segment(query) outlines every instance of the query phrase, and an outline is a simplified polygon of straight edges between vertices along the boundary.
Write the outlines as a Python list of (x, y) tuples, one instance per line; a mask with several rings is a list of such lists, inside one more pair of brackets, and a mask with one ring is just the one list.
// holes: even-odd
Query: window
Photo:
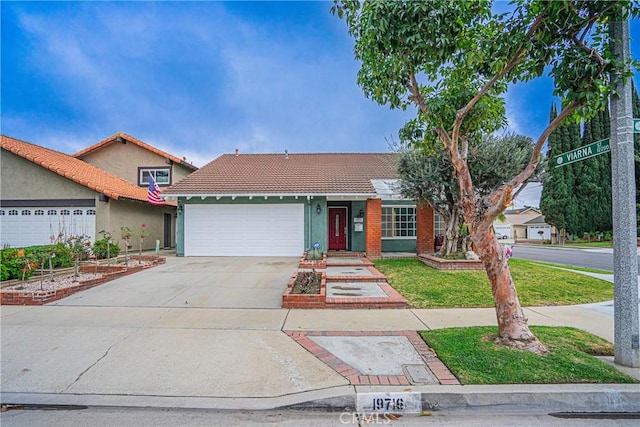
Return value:
[(83, 215), (83, 211), (78, 209), (77, 209), (73, 211), (73, 215)]
[(31, 210), (22, 210), (21, 214), (26, 216), (31, 215)]
[(382, 207), (382, 238), (415, 238), (416, 234), (416, 207)]
[(70, 211), (65, 209), (64, 209), (60, 211), (60, 215), (70, 215)]
[(49, 215), (57, 215), (57, 210), (48, 210), (47, 213)]
[(167, 185), (171, 184), (170, 168), (139, 168), (139, 185), (149, 185), (149, 176), (152, 175), (158, 185)]
[(0, 210), (0, 216), (5, 215), (5, 210)]
[(444, 235), (445, 233), (445, 224), (444, 219), (440, 214), (436, 213), (434, 213), (434, 234), (435, 236)]
[(18, 215), (18, 211), (16, 210), (9, 210), (8, 214), (11, 216), (16, 216)]
[(96, 213), (95, 209), (90, 209), (88, 210), (87, 210), (86, 214), (89, 215), (96, 215)]
[(39, 216), (45, 215), (44, 214), (44, 210), (41, 210), (39, 209), (34, 211), (34, 215)]

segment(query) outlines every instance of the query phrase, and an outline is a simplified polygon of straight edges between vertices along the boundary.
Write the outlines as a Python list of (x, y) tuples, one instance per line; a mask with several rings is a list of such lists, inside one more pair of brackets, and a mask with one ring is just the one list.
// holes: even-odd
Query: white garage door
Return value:
[(43, 245), (58, 241), (63, 241), (72, 236), (87, 235), (93, 243), (95, 239), (95, 224), (96, 212), (94, 208), (78, 207), (54, 207), (50, 208), (42, 207), (5, 207), (0, 210), (0, 243), (3, 247), (7, 245), (15, 248), (36, 245)]
[(220, 205), (187, 205), (184, 211), (184, 234), (185, 256), (301, 256), (304, 246), (304, 204)]
[(528, 239), (535, 240), (549, 240), (551, 237), (551, 231), (550, 226), (528, 226)]

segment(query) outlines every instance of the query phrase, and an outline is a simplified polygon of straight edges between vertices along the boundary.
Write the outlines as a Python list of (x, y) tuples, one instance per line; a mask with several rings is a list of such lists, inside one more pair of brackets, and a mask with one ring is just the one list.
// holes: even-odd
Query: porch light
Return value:
[(320, 204), (318, 203), (316, 207), (316, 211), (318, 215), (320, 215), (322, 211)]

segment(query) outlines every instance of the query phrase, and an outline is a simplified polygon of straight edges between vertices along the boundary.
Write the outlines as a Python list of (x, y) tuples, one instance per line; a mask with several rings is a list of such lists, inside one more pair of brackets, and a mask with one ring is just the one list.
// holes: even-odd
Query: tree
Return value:
[[(458, 184), (454, 176), (451, 162), (442, 147), (437, 146), (430, 152), (413, 149), (411, 142), (405, 139), (400, 147), (394, 148), (401, 153), (398, 165), (399, 191), (405, 197), (418, 200), (423, 200), (436, 212), (442, 216), (445, 224), (445, 232), (441, 255), (445, 256), (458, 251), (461, 229), (464, 221)], [(469, 166), (476, 181), (476, 192), (482, 196), (487, 194), (526, 165), (533, 149), (533, 141), (527, 137), (511, 133), (500, 137), (492, 136), (484, 136), (481, 143), (469, 149)], [(528, 181), (525, 181), (515, 193), (514, 197), (525, 188)]]
[[(491, 283), (497, 317), (499, 342), (537, 352), (547, 351), (528, 327), (505, 256), (492, 228), (493, 220), (511, 203), (514, 191), (534, 173), (540, 160), (540, 152), (549, 134), (567, 117), (584, 115), (603, 104), (609, 92), (608, 72), (619, 67), (608, 52), (606, 28), (600, 24), (610, 12), (628, 16), (629, 9), (636, 14), (629, 1), (591, 2), (586, 1), (554, 2), (519, 0), (512, 14), (494, 15), (489, 1), (460, 2), (435, 0), (427, 2), (374, 0), (365, 2), (338, 0), (331, 10), (347, 22), (349, 32), (355, 39), (355, 57), (362, 62), (357, 80), (366, 96), (383, 105), (404, 109), (414, 106), (418, 109), (416, 120), (424, 135), (420, 145), (442, 144), (452, 163), (458, 184), (465, 221)], [(469, 147), (484, 133), (491, 133), (506, 123), (503, 97), (509, 83), (529, 80), (542, 75), (549, 66), (550, 74), (555, 80), (555, 94), (562, 98), (564, 109), (537, 138), (530, 160), (524, 169), (483, 198), (477, 193), (468, 163)]]

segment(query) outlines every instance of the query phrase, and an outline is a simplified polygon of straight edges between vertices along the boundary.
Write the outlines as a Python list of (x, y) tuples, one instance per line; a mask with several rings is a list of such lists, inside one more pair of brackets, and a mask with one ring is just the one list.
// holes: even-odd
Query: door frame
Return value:
[(348, 250), (349, 246), (349, 210), (348, 206), (327, 206), (327, 229), (328, 245), (329, 247), (330, 232), (331, 210), (344, 210), (345, 220), (345, 230), (344, 232), (345, 236), (345, 242), (344, 249), (327, 249), (330, 250)]
[(173, 217), (171, 213), (164, 213), (163, 218), (164, 218), (163, 223), (163, 248), (168, 250), (171, 246), (172, 234), (172, 227)]

